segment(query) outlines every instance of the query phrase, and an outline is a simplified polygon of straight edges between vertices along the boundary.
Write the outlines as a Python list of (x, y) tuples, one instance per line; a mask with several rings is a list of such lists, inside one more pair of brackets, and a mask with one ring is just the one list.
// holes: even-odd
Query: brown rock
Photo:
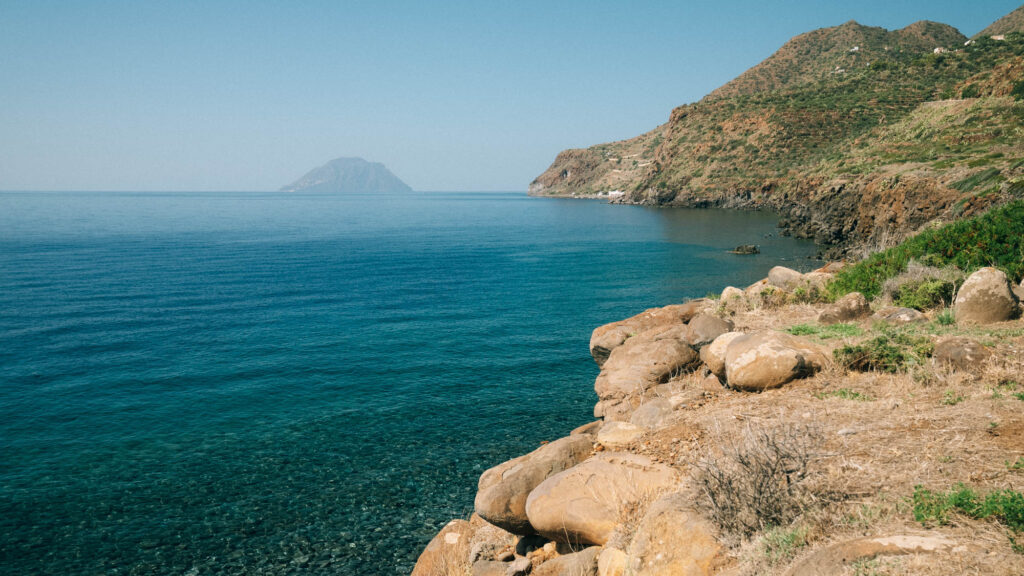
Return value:
[(533, 576), (597, 576), (597, 558), (602, 548), (593, 545), (579, 552), (563, 555), (543, 563), (532, 571)]
[(741, 332), (727, 332), (718, 336), (708, 345), (702, 348), (700, 352), (700, 358), (710, 371), (721, 379), (725, 379), (725, 355), (728, 345), (737, 338), (744, 334)]
[(704, 346), (711, 343), (714, 339), (723, 334), (732, 331), (734, 327), (734, 323), (709, 314), (700, 314), (693, 318), (687, 325), (686, 340), (693, 348), (698, 350)]
[(991, 352), (984, 346), (973, 339), (962, 337), (948, 337), (937, 343), (933, 353), (933, 361), (938, 364), (949, 366), (961, 370), (975, 372), (980, 371), (984, 366), (984, 362), (991, 356)]
[(937, 534), (935, 535), (898, 535), (886, 537), (857, 539), (838, 543), (813, 553), (795, 564), (786, 572), (786, 576), (816, 576), (843, 573), (843, 566), (848, 566), (862, 560), (871, 559), (883, 555), (894, 555), (917, 554), (952, 551), (957, 546), (956, 542)]
[(571, 467), (582, 461), (591, 453), (593, 445), (591, 436), (577, 435), (563, 438), (547, 444), (528, 454), (503, 463), (484, 472), (479, 481), (475, 504), (476, 513), (490, 523), (514, 534), (530, 534), (534, 532), (527, 517), (525, 506), (529, 493), (545, 479)]
[(845, 262), (839, 261), (829, 262), (824, 266), (814, 271), (815, 272), (819, 272), (831, 274), (835, 274), (848, 266), (849, 264)]
[(926, 322), (927, 318), (924, 314), (917, 310), (910, 308), (889, 306), (878, 310), (871, 318), (877, 321), (882, 321), (894, 324), (904, 324), (922, 322)]
[(526, 506), (530, 521), (540, 534), (552, 539), (573, 544), (604, 544), (621, 520), (621, 510), (642, 500), (669, 489), (675, 484), (675, 475), (671, 468), (654, 462), (645, 456), (628, 453), (607, 452), (598, 454), (575, 467), (548, 478), (531, 493)]
[(419, 557), (412, 571), (412, 576), (445, 576), (455, 573), (464, 573), (469, 564), (470, 540), (473, 534), (473, 528), (470, 523), (464, 520), (453, 520), (446, 525), (428, 544)]
[(688, 322), (701, 311), (713, 305), (708, 299), (700, 299), (683, 304), (649, 309), (628, 319), (604, 325), (595, 329), (592, 334), (590, 342), (591, 353), (598, 365), (602, 366), (612, 351), (633, 336), (657, 327), (666, 327)]
[(667, 328), (657, 328), (634, 337), (612, 352), (595, 382), (595, 389), (600, 401), (595, 410), (595, 416), (602, 417), (606, 420), (627, 420), (628, 416), (650, 388), (666, 381), (672, 376), (694, 369), (699, 363), (699, 355), (683, 338), (689, 334), (689, 327), (684, 325)]
[(625, 448), (641, 437), (644, 433), (642, 428), (629, 422), (617, 421), (612, 421), (605, 424), (600, 430), (597, 435), (597, 442), (607, 448), (612, 450)]
[(674, 408), (670, 401), (664, 398), (654, 398), (644, 402), (641, 406), (636, 409), (631, 416), (630, 421), (632, 424), (646, 430), (650, 430), (658, 428), (662, 426), (673, 412)]
[[(505, 576), (510, 563), (496, 561), (480, 560), (472, 564), (471, 576)], [(451, 574), (459, 574), (459, 572), (446, 572), (443, 576), (448, 576)]]
[(731, 387), (749, 391), (760, 391), (781, 386), (795, 379), (810, 376), (822, 368), (828, 360), (824, 349), (804, 339), (784, 333), (766, 330), (739, 336), (728, 345), (726, 356), (726, 380)]
[(571, 431), (570, 435), (588, 435), (592, 436), (596, 434), (604, 422), (601, 420), (596, 420), (580, 426)]
[(628, 557), (632, 560), (636, 576), (707, 576), (713, 574), (720, 562), (723, 548), (714, 536), (715, 532), (711, 524), (694, 511), (690, 502), (680, 494), (672, 494), (663, 497), (652, 504), (640, 522), (628, 550)]
[(470, 543), (469, 563), (474, 563), (480, 560), (504, 561), (513, 557), (513, 548), (516, 543), (516, 536), (483, 520), (480, 516), (474, 513), (470, 519), (470, 523), (474, 530)]
[(979, 270), (970, 275), (958, 291), (953, 306), (954, 313), (958, 322), (981, 324), (1005, 321), (1014, 318), (1019, 312), (1017, 298), (1011, 289), (1010, 283), (1005, 273), (995, 268), (987, 267)]
[(780, 266), (776, 266), (769, 271), (768, 280), (770, 284), (778, 288), (788, 291), (792, 291), (803, 283), (803, 274), (795, 270)]
[(822, 324), (832, 324), (851, 321), (866, 317), (871, 314), (870, 306), (866, 298), (860, 292), (852, 292), (842, 297), (822, 311), (818, 318), (818, 322)]

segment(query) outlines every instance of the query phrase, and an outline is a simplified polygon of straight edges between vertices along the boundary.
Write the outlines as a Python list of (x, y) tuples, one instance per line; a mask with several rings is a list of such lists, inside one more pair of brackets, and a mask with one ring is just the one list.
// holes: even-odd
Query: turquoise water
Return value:
[[(1, 193), (0, 198), (0, 574), (407, 574), (422, 547), (449, 518), (468, 515), (480, 472), (590, 420), (596, 369), (586, 349), (592, 328), (651, 307), (754, 281), (778, 262), (807, 269), (813, 245), (775, 235), (774, 218), (767, 214), (653, 209), (584, 201), (531, 199), (519, 194), (434, 193), (369, 197), (260, 194)], [(723, 251), (740, 243), (761, 243), (762, 255), (741, 258)]]

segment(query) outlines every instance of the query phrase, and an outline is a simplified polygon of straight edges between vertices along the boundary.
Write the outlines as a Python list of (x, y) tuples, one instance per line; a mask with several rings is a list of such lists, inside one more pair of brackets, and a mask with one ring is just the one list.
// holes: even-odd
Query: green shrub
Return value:
[(1011, 95), (1014, 99), (1019, 101), (1024, 99), (1024, 80), (1021, 80), (1015, 83), (1011, 91)]
[(951, 309), (947, 308), (936, 315), (935, 320), (939, 325), (946, 326), (954, 325), (956, 322), (954, 313)]
[(961, 91), (961, 98), (965, 99), (976, 98), (980, 96), (980, 90), (977, 85), (973, 84), (964, 87)]
[(1024, 201), (1016, 201), (991, 210), (979, 216), (925, 231), (890, 249), (877, 253), (862, 261), (839, 272), (828, 287), (830, 297), (837, 298), (850, 292), (859, 291), (869, 298), (874, 298), (879, 294), (885, 281), (902, 273), (913, 258), (934, 266), (955, 266), (961, 270), (969, 272), (985, 266), (995, 266), (1004, 270), (1016, 282), (1024, 275)]
[(870, 371), (874, 370), (891, 373), (904, 372), (911, 366), (923, 363), (924, 359), (932, 355), (934, 345), (926, 338), (900, 333), (880, 335), (871, 340), (860, 344), (843, 346), (833, 352), (836, 361), (852, 370), (863, 371)]
[(805, 335), (815, 335), (820, 333), (821, 328), (817, 326), (806, 324), (797, 324), (785, 330), (790, 334), (800, 336)]
[(983, 497), (965, 485), (960, 484), (948, 492), (934, 492), (916, 485), (912, 500), (914, 519), (926, 525), (933, 524), (948, 525), (950, 514), (955, 512), (975, 519), (994, 518), (1006, 525), (1015, 532), (1024, 531), (1024, 494), (1010, 490), (999, 490), (988, 493)]
[(842, 388), (831, 391), (816, 393), (815, 397), (819, 399), (825, 399), (831, 397), (847, 400), (862, 401), (870, 401), (875, 400), (869, 395), (865, 394), (846, 388)]

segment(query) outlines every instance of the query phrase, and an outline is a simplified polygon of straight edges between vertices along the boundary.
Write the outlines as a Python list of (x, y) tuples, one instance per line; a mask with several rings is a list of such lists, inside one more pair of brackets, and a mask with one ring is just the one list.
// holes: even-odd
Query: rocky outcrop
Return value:
[(515, 534), (530, 534), (534, 532), (526, 513), (526, 501), (530, 492), (548, 477), (568, 469), (585, 459), (590, 454), (593, 445), (590, 437), (586, 435), (572, 435), (543, 446), (528, 454), (503, 463), (484, 472), (479, 481), (475, 505), (476, 513), (492, 524)]
[(578, 552), (560, 556), (544, 563), (531, 572), (532, 576), (598, 576), (597, 568), (598, 556), (601, 550), (600, 546), (592, 546)]
[(649, 499), (671, 488), (675, 482), (675, 473), (667, 466), (655, 463), (648, 457), (630, 453), (601, 453), (570, 469), (550, 477), (532, 491), (526, 505), (527, 514), (533, 527), (545, 537), (574, 544), (604, 545), (621, 520), (621, 510), (644, 499)]
[[(692, 334), (691, 328), (685, 324), (668, 328), (656, 328), (635, 336), (613, 350), (595, 382), (595, 390), (600, 400), (595, 410), (595, 416), (611, 420), (627, 420), (629, 415), (652, 387), (666, 381), (672, 376), (695, 368), (699, 361), (699, 355), (688, 342)], [(697, 338), (703, 337), (703, 331)]]
[(630, 422), (612, 421), (606, 423), (600, 430), (597, 435), (597, 441), (600, 445), (613, 450), (626, 448), (642, 436), (644, 431), (641, 427)]
[(831, 324), (854, 321), (869, 316), (871, 313), (870, 305), (864, 295), (858, 292), (852, 292), (839, 299), (819, 314), (818, 318), (818, 322), (822, 324)]
[(715, 536), (716, 531), (710, 523), (694, 511), (692, 503), (684, 495), (676, 493), (661, 497), (650, 506), (638, 525), (627, 552), (632, 569), (630, 573), (639, 576), (711, 576), (720, 560), (723, 548)]
[(654, 398), (644, 402), (641, 406), (634, 411), (630, 419), (630, 423), (643, 429), (648, 430), (658, 428), (664, 425), (670, 415), (673, 413), (674, 407), (671, 401), (665, 398)]
[(707, 346), (701, 349), (700, 354), (701, 359), (710, 371), (720, 379), (725, 379), (726, 374), (725, 365), (725, 357), (728, 346), (738, 337), (743, 336), (743, 332), (728, 332), (720, 335)]
[(795, 379), (810, 376), (822, 368), (827, 362), (827, 355), (822, 348), (804, 339), (784, 333), (765, 330), (737, 337), (727, 346), (725, 363), (727, 384), (733, 388), (749, 391), (760, 391), (781, 386)]
[(658, 327), (664, 327), (686, 323), (703, 310), (711, 306), (711, 302), (705, 299), (700, 299), (683, 304), (649, 309), (628, 319), (603, 325), (593, 331), (590, 342), (590, 351), (598, 366), (602, 366), (609, 356), (611, 351), (625, 343), (631, 337)]
[(412, 572), (412, 576), (447, 576), (452, 573), (456, 573), (462, 568), (469, 565), (468, 560), (470, 549), (470, 539), (473, 533), (473, 529), (470, 523), (464, 520), (453, 520), (446, 525), (430, 542), (420, 555)]
[(1019, 314), (1018, 302), (1006, 274), (995, 268), (988, 267), (978, 270), (969, 276), (958, 292), (953, 305), (954, 314), (958, 322), (985, 324), (1004, 321), (1014, 318)]

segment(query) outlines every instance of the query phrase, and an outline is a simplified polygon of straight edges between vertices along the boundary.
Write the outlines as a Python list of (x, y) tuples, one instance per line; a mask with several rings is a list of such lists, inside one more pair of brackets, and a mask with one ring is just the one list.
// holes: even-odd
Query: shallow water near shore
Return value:
[[(814, 267), (812, 243), (779, 237), (771, 214), (699, 210), (671, 210), (491, 193), (424, 193), (382, 196), (309, 196), (265, 193), (0, 193), (0, 574), (407, 574), (427, 541), (451, 518), (469, 515), (479, 473), (590, 420), (597, 370), (586, 347), (595, 326), (731, 285), (746, 286), (778, 263), (805, 270)], [(725, 251), (750, 242), (762, 246), (760, 256), (736, 256)]]

